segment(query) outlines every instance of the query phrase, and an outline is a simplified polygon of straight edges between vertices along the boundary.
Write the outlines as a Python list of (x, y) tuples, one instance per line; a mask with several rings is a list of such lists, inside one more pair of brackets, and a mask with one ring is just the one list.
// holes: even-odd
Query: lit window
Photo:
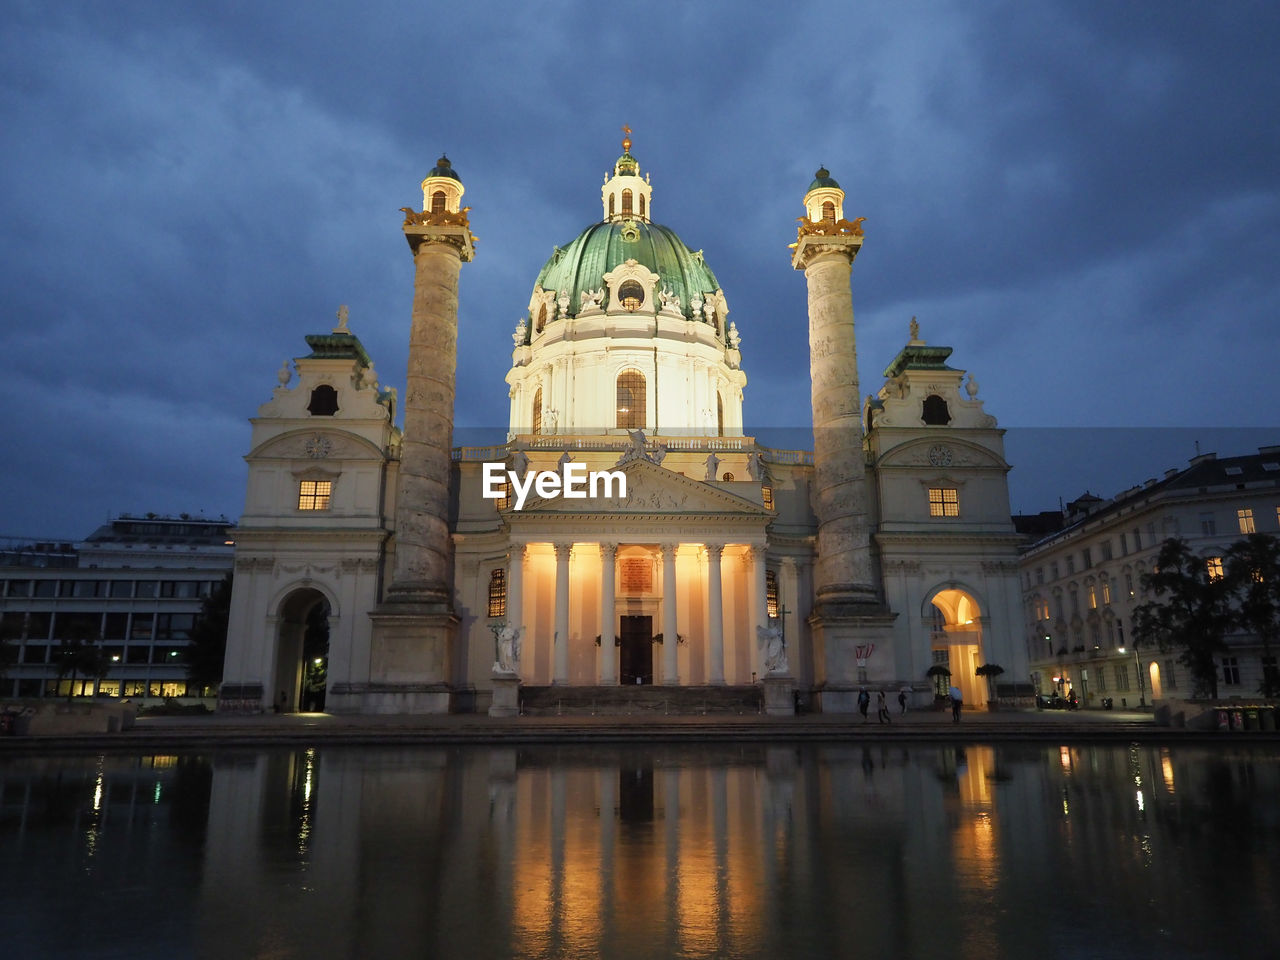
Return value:
[(1241, 509), (1237, 511), (1240, 534), (1251, 534), (1256, 532), (1255, 522), (1252, 509)]
[(779, 615), (779, 597), (777, 575), (775, 571), (770, 570), (766, 570), (766, 597), (767, 615), (769, 619), (776, 619)]
[(627, 310), (633, 312), (642, 305), (644, 298), (644, 290), (641, 284), (634, 280), (627, 280), (619, 287), (618, 296), (620, 304)]
[(435, 191), (431, 197), (431, 213), (439, 213), (446, 212), (446, 194), (442, 191)]
[(1104, 605), (1110, 605), (1112, 601), (1110, 580), (1102, 582), (1102, 593)]
[(643, 429), (646, 424), (646, 382), (643, 374), (634, 370), (627, 370), (619, 374), (616, 383), (616, 427), (627, 429)]
[(332, 481), (304, 481), (300, 482), (298, 510), (329, 510), (332, 487)]
[(835, 212), (835, 204), (831, 201), (825, 201), (822, 206), (822, 216), (823, 220), (834, 223), (836, 219)]
[(1098, 604), (1097, 599), (1097, 591), (1095, 586), (1089, 586), (1088, 593), (1089, 605), (1090, 609), (1097, 609)]
[(763, 504), (766, 509), (774, 510), (774, 500), (772, 487), (766, 484), (762, 486), (762, 494)]
[(642, 193), (639, 197), (639, 213), (641, 217), (646, 217), (646, 198)]
[[(724, 414), (723, 401), (721, 396), (717, 393), (717, 404), (716, 408), (717, 420), (717, 436), (724, 436)], [(1280, 508), (1277, 508), (1278, 512), (1278, 516), (1280, 516)]]
[(928, 492), (929, 502), (929, 515), (933, 517), (955, 517), (959, 516), (958, 501), (958, 490), (954, 488), (930, 488)]
[(611, 218), (615, 213), (615, 196), (612, 194), (610, 194), (608, 199), (609, 199), (608, 205), (609, 215)]
[(488, 592), (488, 617), (493, 618), (503, 617), (506, 613), (507, 588), (506, 581), (506, 571), (501, 568), (496, 568), (491, 571)]
[(1224, 566), (1222, 557), (1207, 557), (1206, 565), (1209, 576), (1211, 580), (1216, 580), (1221, 579), (1224, 575)]
[(632, 214), (633, 196), (631, 190), (627, 189), (622, 192), (622, 213), (625, 217)]
[(535, 392), (532, 409), (532, 432), (535, 436), (541, 434), (542, 428), (542, 389), (539, 387)]
[(495, 507), (498, 511), (509, 509), (511, 500), (511, 485), (509, 481), (502, 481), (499, 485), (500, 494), (495, 501)]

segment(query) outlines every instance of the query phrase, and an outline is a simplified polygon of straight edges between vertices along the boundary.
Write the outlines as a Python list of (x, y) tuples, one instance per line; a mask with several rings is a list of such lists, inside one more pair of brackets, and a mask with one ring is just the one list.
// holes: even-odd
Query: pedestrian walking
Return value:
[(862, 716), (864, 723), (868, 721), (868, 711), (870, 700), (867, 690), (864, 688), (860, 690), (857, 698), (858, 708)]
[(878, 721), (883, 724), (891, 722), (890, 714), (885, 695), (883, 690), (879, 690), (877, 696)]
[(952, 706), (953, 722), (960, 723), (961, 712), (963, 703), (962, 694), (959, 688), (955, 686), (950, 686), (949, 691)]
[(900, 707), (900, 716), (904, 715), (907, 711), (907, 689), (904, 688), (899, 691), (898, 700)]

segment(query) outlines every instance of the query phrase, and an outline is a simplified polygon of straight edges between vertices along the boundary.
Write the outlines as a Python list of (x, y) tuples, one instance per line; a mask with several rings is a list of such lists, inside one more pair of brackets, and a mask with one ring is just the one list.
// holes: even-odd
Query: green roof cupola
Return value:
[(422, 182), (423, 198), (423, 211), (430, 213), (459, 213), (460, 201), (465, 189), (457, 173), (452, 167), (448, 157), (443, 154)]
[(825, 167), (820, 167), (804, 198), (808, 220), (815, 223), (824, 220), (834, 223), (844, 219), (843, 208), (844, 192)]
[(616, 162), (612, 176), (606, 174), (602, 192), (602, 199), (604, 211), (603, 221), (637, 220), (648, 223), (651, 218), (651, 201), (652, 189), (647, 176), (641, 177), (638, 161), (631, 155), (631, 129), (625, 124), (622, 129), (624, 133), (622, 144), (623, 152)]

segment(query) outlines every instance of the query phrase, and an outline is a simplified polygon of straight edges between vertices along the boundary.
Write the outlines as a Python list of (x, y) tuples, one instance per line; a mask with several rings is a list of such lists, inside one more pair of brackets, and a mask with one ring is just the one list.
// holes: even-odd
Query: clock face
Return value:
[(953, 455), (950, 448), (942, 444), (938, 444), (931, 447), (928, 453), (929, 462), (936, 466), (947, 466), (951, 464), (953, 459)]

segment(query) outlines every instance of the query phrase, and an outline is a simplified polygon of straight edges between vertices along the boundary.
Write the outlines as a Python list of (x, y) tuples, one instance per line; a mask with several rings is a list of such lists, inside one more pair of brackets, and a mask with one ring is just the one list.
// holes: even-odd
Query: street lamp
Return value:
[[(1143, 672), (1138, 650), (1135, 644), (1133, 652), (1140, 696), (1140, 707), (1145, 709), (1145, 688), (1143, 676)], [(1117, 648), (1119, 653), (1123, 656), (1126, 652), (1126, 648), (1122, 646)]]

